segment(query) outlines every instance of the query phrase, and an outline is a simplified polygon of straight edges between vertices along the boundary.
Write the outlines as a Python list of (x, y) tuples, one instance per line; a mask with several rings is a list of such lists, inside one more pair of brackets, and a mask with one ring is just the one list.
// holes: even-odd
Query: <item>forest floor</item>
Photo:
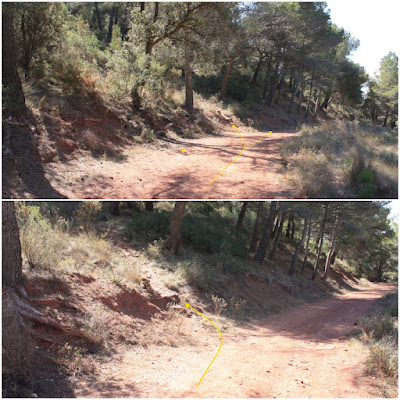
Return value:
[(197, 389), (196, 386), (217, 351), (220, 341), (220, 336), (215, 328), (198, 315), (191, 317), (192, 329), (183, 327), (181, 333), (191, 341), (175, 347), (149, 346), (145, 348), (127, 348), (102, 365), (95, 378), (77, 381), (74, 393), (77, 397), (207, 397), (230, 398), (234, 397), (303, 398), (315, 397), (322, 398), (367, 398), (379, 396), (379, 381), (365, 373), (365, 364), (369, 350), (358, 342), (348, 341), (357, 330), (357, 319), (370, 308), (374, 301), (395, 288), (392, 284), (370, 284), (314, 303), (294, 308), (267, 319), (228, 329), (224, 332), (222, 349)]
[[(6, 179), (3, 183), (4, 197), (21, 198), (52, 198), (97, 199), (102, 198), (113, 199), (190, 199), (197, 198), (216, 199), (293, 198), (295, 193), (283, 176), (284, 168), (280, 150), (283, 143), (299, 134), (294, 132), (263, 132), (247, 127), (238, 127), (247, 148), (240, 157), (231, 165), (211, 184), (215, 177), (236, 158), (240, 155), (243, 149), (243, 140), (231, 125), (225, 125), (217, 134), (194, 139), (185, 139), (173, 133), (150, 144), (128, 145), (119, 148), (117, 157), (101, 156), (94, 157), (90, 154), (80, 154), (65, 160), (42, 163), (39, 168), (35, 165), (28, 167), (27, 163), (22, 163), (23, 171), (19, 171), (13, 179)], [(13, 168), (4, 166), (5, 171)]]

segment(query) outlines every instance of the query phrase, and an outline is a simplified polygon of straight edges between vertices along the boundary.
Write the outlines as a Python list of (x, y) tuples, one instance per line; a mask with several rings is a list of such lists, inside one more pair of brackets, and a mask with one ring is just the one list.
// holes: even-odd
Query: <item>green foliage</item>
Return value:
[(207, 292), (215, 288), (218, 284), (216, 277), (216, 272), (213, 266), (202, 262), (196, 257), (191, 259), (183, 261), (177, 264), (177, 269), (183, 276), (189, 285), (193, 286), (198, 288), (204, 292)]
[(57, 230), (53, 228), (49, 220), (42, 215), (39, 206), (28, 206), (24, 203), (20, 203), (17, 212), (20, 228), (20, 237), (22, 250), (31, 268), (51, 269), (57, 267), (60, 261), (60, 253), (64, 247), (63, 239)]
[(135, 239), (152, 241), (161, 238), (165, 238), (169, 232), (170, 228), (170, 217), (171, 213), (164, 210), (155, 210), (150, 213), (135, 213), (133, 217), (125, 222), (125, 228), (124, 233), (129, 240)]
[(200, 215), (193, 214), (184, 216), (182, 229), (183, 237), (183, 242), (190, 246), (194, 249), (198, 251), (213, 254), (229, 254), (235, 257), (242, 257), (247, 254), (246, 244), (234, 238), (228, 230), (223, 230), (221, 226), (221, 219), (213, 222), (207, 217)]

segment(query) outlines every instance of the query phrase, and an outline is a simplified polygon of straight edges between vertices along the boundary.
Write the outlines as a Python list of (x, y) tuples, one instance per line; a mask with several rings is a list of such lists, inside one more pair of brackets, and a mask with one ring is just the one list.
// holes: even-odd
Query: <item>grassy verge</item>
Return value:
[(398, 173), (398, 136), (396, 132), (366, 125), (362, 125), (357, 122), (330, 121), (316, 126), (303, 126), (299, 137), (286, 144), (283, 150), (287, 166), (287, 177), (297, 188), (300, 196), (305, 196), (309, 198), (397, 198), (398, 183), (397, 179)]
[(360, 319), (360, 326), (362, 330), (362, 340), (367, 343), (370, 353), (367, 363), (368, 371), (381, 379), (384, 386), (383, 393), (384, 397), (397, 397), (398, 367), (398, 293), (396, 292), (387, 295), (379, 301), (378, 305), (369, 313)]

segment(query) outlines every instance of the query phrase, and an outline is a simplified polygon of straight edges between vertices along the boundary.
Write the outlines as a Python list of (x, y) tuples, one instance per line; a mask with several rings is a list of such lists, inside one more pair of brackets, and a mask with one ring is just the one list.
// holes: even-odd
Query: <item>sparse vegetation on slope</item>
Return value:
[(356, 122), (345, 122), (336, 120), (313, 126), (309, 125), (303, 126), (300, 132), (301, 136), (284, 145), (283, 151), (285, 156), (287, 167), (287, 176), (298, 189), (299, 196), (303, 196), (311, 198), (397, 198), (398, 188), (397, 180), (398, 174), (398, 133), (387, 129), (380, 129)]

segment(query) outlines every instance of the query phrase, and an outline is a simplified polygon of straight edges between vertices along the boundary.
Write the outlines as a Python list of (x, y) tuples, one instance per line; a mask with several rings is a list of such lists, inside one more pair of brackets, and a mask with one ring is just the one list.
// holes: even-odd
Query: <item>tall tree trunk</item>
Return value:
[(94, 2), (94, 4), (95, 14), (99, 30), (101, 33), (103, 30), (102, 23), (100, 14), (98, 6), (98, 2)]
[(290, 238), (291, 225), (293, 222), (293, 216), (291, 215), (289, 215), (289, 218), (287, 223), (286, 232), (285, 234), (288, 239)]
[(259, 59), (254, 73), (253, 76), (251, 83), (254, 85), (258, 82), (257, 81), (259, 74), (262, 65), (264, 60), (264, 54), (261, 52), (259, 52)]
[(193, 112), (193, 98), (192, 75), (191, 61), (190, 50), (190, 44), (188, 36), (188, 32), (189, 31), (185, 30), (184, 43), (184, 48), (185, 68), (184, 66), (185, 74), (185, 107), (189, 112)]
[(233, 56), (228, 59), (228, 60), (225, 71), (222, 81), (221, 85), (220, 96), (221, 99), (224, 100), (226, 99), (228, 90), (228, 83), (230, 75), (232, 65), (234, 56), (233, 58)]
[(322, 82), (319, 87), (317, 98), (315, 105), (313, 116), (314, 114), (314, 117), (317, 113), (319, 108), (320, 100), (322, 89)]
[(324, 231), (327, 218), (328, 214), (329, 203), (325, 203), (325, 209), (323, 218), (321, 222), (320, 229), (319, 244), (318, 246), (316, 259), (313, 271), (312, 280), (315, 280), (317, 275), (320, 256), (321, 255), (324, 238)]
[(308, 255), (309, 251), (309, 244), (311, 233), (311, 229), (312, 221), (310, 217), (309, 221), (309, 225), (308, 229), (306, 245), (305, 250), (305, 254), (302, 266), (301, 273), (302, 274), (304, 274), (305, 268), (307, 264)]
[(263, 91), (262, 96), (262, 100), (265, 101), (267, 97), (267, 95), (270, 79), (270, 72), (272, 65), (272, 57), (269, 57), (267, 67), (266, 75), (264, 83)]
[(323, 279), (324, 281), (327, 277), (330, 265), (334, 262), (333, 256), (335, 251), (335, 242), (338, 228), (339, 224), (339, 213), (336, 214), (335, 222), (332, 234), (332, 238), (331, 245), (325, 264), (324, 272), (322, 280)]
[(281, 92), (284, 82), (286, 73), (285, 70), (282, 70), (281, 75), (281, 77), (277, 88), (278, 90), (275, 100), (274, 104), (278, 106), (279, 104), (279, 100)]
[(14, 3), (2, 3), (2, 74), (3, 96), (3, 117), (4, 119), (11, 115), (18, 118), (25, 116), (26, 112), (26, 108), (25, 99), (20, 78), (17, 69), (17, 57), (14, 38), (14, 29), (13, 25), (14, 13)]
[(276, 84), (279, 73), (278, 74), (280, 63), (280, 57), (278, 57), (276, 63), (275, 69), (270, 83), (270, 86), (267, 98), (266, 99), (266, 104), (269, 108), (272, 104), (272, 102), (275, 92), (276, 88)]
[(298, 84), (297, 79), (293, 85), (292, 93), (291, 96), (287, 112), (289, 115), (291, 112), (292, 107), (298, 88)]
[(238, 219), (236, 226), (236, 228), (239, 232), (242, 228), (243, 222), (248, 205), (248, 203), (249, 202), (245, 201), (242, 206)]
[(308, 225), (309, 218), (307, 216), (304, 220), (304, 224), (302, 236), (296, 247), (289, 272), (289, 275), (292, 276), (295, 274), (297, 258), (301, 248), (303, 245), (306, 237)]
[(291, 227), (291, 239), (294, 240), (295, 228), (295, 221), (293, 217)]
[(174, 254), (178, 254), (179, 248), (181, 243), (182, 235), (182, 224), (183, 218), (186, 202), (184, 201), (176, 201), (173, 212), (171, 218), (170, 231), (170, 235), (167, 240), (165, 246), (167, 249), (171, 250)]
[(276, 215), (277, 202), (272, 200), (269, 212), (266, 223), (262, 238), (261, 240), (256, 255), (255, 253), (254, 261), (258, 263), (258, 264), (262, 264), (265, 258), (268, 246), (271, 239), (271, 233), (273, 225), (274, 220)]
[(113, 24), (115, 11), (115, 3), (113, 3), (110, 15), (108, 31), (107, 39), (107, 43), (110, 43), (112, 39), (113, 28)]
[(272, 249), (270, 253), (269, 254), (269, 259), (272, 261), (275, 256), (276, 250), (277, 250), (280, 238), (283, 228), (284, 223), (286, 216), (286, 212), (283, 212), (280, 219), (279, 225), (275, 238), (274, 244)]
[(263, 207), (264, 203), (263, 201), (259, 201), (258, 204), (257, 216), (256, 219), (253, 232), (253, 235), (250, 247), (250, 251), (253, 252), (256, 250), (257, 246), (258, 238), (260, 229), (260, 225)]
[(13, 201), (2, 201), (2, 285), (14, 289), (18, 288), (22, 282), (22, 268), (21, 247), (19, 233), (19, 228), (17, 222), (15, 211), (15, 205)]
[(307, 119), (308, 118), (308, 114), (311, 101), (312, 91), (314, 82), (314, 78), (315, 68), (313, 68), (310, 85), (309, 94), (308, 98), (307, 103), (305, 114), (305, 118)]
[(385, 119), (384, 117), (383, 127), (386, 127), (387, 126), (387, 122), (389, 114), (389, 109), (387, 106), (386, 110)]
[(299, 87), (299, 98), (297, 108), (297, 114), (299, 114), (301, 110), (301, 106), (303, 98), (303, 86)]

